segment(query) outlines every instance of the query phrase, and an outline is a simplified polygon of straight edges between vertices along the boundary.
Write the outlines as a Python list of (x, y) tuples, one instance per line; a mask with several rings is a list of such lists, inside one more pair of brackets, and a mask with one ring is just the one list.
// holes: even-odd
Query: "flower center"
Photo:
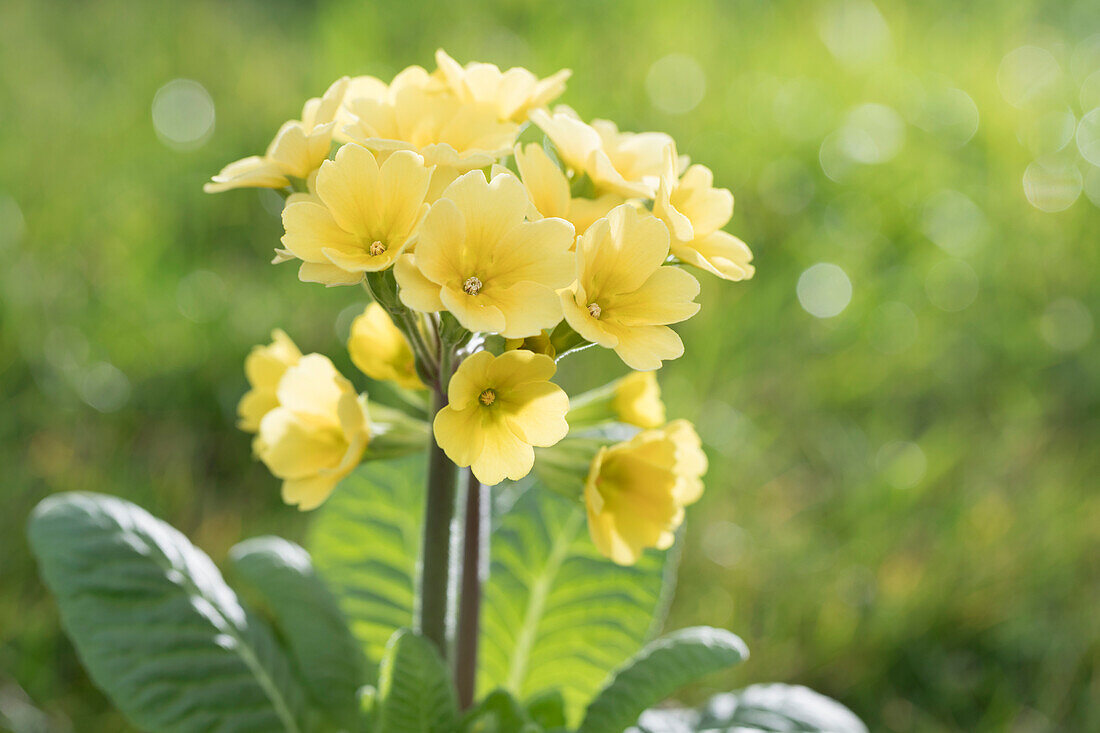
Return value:
[(587, 309), (590, 315), (594, 318), (599, 319), (602, 313), (602, 309), (597, 303), (593, 302), (593, 303), (588, 304)]
[(463, 291), (469, 295), (476, 296), (481, 291), (483, 284), (479, 278), (475, 276), (471, 276), (465, 280), (463, 287)]
[(480, 393), (479, 398), (480, 403), (486, 406), (492, 405), (496, 400), (496, 392), (492, 389), (486, 389)]
[(369, 245), (368, 251), (371, 256), (379, 256), (383, 254), (387, 251), (387, 246), (380, 241), (376, 240)]

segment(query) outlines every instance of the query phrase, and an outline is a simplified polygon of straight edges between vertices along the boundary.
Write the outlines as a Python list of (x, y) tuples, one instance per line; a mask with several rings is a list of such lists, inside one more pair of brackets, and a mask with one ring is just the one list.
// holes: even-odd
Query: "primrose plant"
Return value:
[[(282, 483), (282, 498), (302, 510), (315, 510), (306, 549), (275, 536), (244, 540), (228, 556), (233, 591), (213, 563), (179, 533), (127, 501), (83, 493), (53, 495), (36, 508), (28, 531), (45, 580), (58, 599), (63, 623), (92, 678), (138, 728), (150, 731), (584, 732), (661, 731), (864, 731), (848, 709), (803, 687), (770, 684), (717, 695), (696, 709), (662, 702), (683, 686), (746, 659), (744, 642), (725, 629), (687, 628), (653, 639), (670, 598), (685, 507), (700, 499), (708, 461), (691, 422), (667, 419), (654, 372), (685, 349), (671, 326), (697, 313), (698, 273), (738, 282), (754, 275), (749, 247), (725, 230), (734, 200), (703, 165), (690, 164), (667, 134), (622, 132), (609, 120), (584, 121), (568, 107), (546, 108), (564, 91), (568, 70), (540, 79), (525, 69), (458, 63), (440, 50), (435, 71), (408, 67), (388, 84), (374, 77), (341, 78), (280, 129), (264, 154), (230, 163), (205, 186), (209, 193), (249, 187), (274, 189), (285, 197), (282, 240), (273, 262), (297, 262), (301, 282), (363, 287), (372, 301), (350, 326), (350, 359), (370, 381), (370, 400), (322, 354), (304, 354), (282, 330), (244, 360), (250, 388), (239, 404), (240, 429), (254, 434), (253, 452)], [(553, 382), (559, 360), (593, 345), (615, 351), (627, 375), (573, 398)]]

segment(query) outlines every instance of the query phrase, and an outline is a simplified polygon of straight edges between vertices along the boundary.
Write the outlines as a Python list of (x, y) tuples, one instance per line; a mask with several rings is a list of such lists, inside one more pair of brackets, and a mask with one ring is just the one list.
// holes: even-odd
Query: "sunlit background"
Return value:
[[(440, 45), (459, 59), (575, 72), (564, 99), (586, 117), (611, 117), (627, 129), (668, 131), (738, 199), (731, 230), (753, 245), (759, 274), (745, 285), (703, 278), (702, 313), (681, 327), (688, 355), (660, 372), (671, 415), (696, 420), (712, 460), (706, 496), (688, 515), (687, 543), (669, 627), (709, 623), (741, 633), (753, 651), (751, 662), (682, 695), (690, 703), (710, 691), (768, 679), (805, 683), (848, 704), (876, 731), (1100, 731), (1100, 348), (1100, 7), (1094, 0), (727, 2), (289, 2), (169, 2), (6, 0), (0, 4), (0, 478), (0, 725), (20, 732), (129, 730), (82, 671), (28, 555), (23, 526), (33, 505), (52, 491), (86, 489), (128, 497), (177, 525), (218, 561), (241, 538), (271, 531), (300, 539), (310, 518), (280, 504), (276, 481), (250, 459), (248, 437), (234, 428), (234, 405), (245, 388), (242, 357), (277, 325), (354, 375), (342, 343), (362, 292), (299, 284), (294, 267), (267, 264), (281, 231), (275, 193), (250, 191), (204, 196), (200, 184), (225, 162), (262, 150), (278, 126), (341, 74), (391, 75), (409, 63), (429, 64)], [(562, 367), (566, 387), (587, 387), (621, 373), (621, 364), (590, 350)]]

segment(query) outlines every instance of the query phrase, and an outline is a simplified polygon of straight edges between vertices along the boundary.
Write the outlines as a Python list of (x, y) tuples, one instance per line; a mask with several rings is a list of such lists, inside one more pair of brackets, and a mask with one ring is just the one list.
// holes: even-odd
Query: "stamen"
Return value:
[(599, 319), (602, 313), (602, 309), (598, 304), (593, 302), (588, 305), (587, 309), (590, 315), (594, 318)]
[(496, 392), (492, 389), (484, 389), (479, 396), (480, 403), (486, 406), (492, 405), (496, 399)]
[(479, 278), (475, 276), (468, 277), (463, 285), (464, 292), (472, 296), (476, 296), (481, 291), (483, 284)]
[(369, 245), (368, 251), (371, 256), (379, 256), (383, 254), (387, 251), (387, 246), (380, 241), (376, 240)]

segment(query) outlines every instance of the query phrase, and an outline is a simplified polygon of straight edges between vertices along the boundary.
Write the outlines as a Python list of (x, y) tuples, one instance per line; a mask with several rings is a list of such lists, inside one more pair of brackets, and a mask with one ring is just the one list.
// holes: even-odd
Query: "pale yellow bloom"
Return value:
[(397, 150), (412, 150), (422, 155), (427, 164), (464, 171), (485, 167), (509, 153), (519, 129), (518, 123), (498, 120), (495, 110), (485, 105), (465, 103), (447, 89), (444, 83), (419, 66), (404, 69), (388, 86), (370, 76), (353, 79), (344, 104), (350, 120), (342, 129), (342, 137), (381, 153)]
[(569, 108), (560, 106), (551, 114), (543, 110), (532, 110), (529, 117), (553, 142), (564, 163), (578, 174), (588, 174), (598, 193), (616, 193), (625, 197), (653, 198), (663, 171), (666, 149), (675, 144), (668, 134), (656, 132), (633, 133), (620, 131), (612, 121), (595, 119), (590, 125), (585, 123)]
[(752, 253), (746, 244), (736, 237), (722, 230), (733, 215), (733, 196), (729, 190), (713, 188), (713, 173), (703, 165), (692, 165), (680, 177), (676, 173), (678, 166), (671, 148), (666, 154), (666, 166), (654, 203), (653, 212), (666, 223), (671, 235), (671, 252), (681, 260), (725, 279), (735, 281), (748, 279), (753, 276)]
[(659, 368), (664, 360), (682, 357), (684, 347), (678, 335), (666, 325), (689, 319), (700, 308), (693, 300), (699, 291), (699, 283), (693, 276), (679, 268), (662, 266), (669, 252), (669, 234), (664, 224), (647, 212), (640, 212), (628, 203), (614, 208), (607, 217), (596, 222), (577, 240), (576, 255), (577, 282), (560, 293), (564, 317), (572, 328), (586, 340), (614, 350), (626, 364), (634, 370), (647, 371)]
[(521, 339), (505, 339), (505, 350), (511, 350), (521, 349), (548, 356), (551, 358), (556, 358), (556, 351), (546, 331), (540, 331), (539, 333), (529, 337)]
[(655, 372), (633, 372), (615, 383), (613, 403), (615, 411), (620, 421), (647, 429), (657, 428), (665, 424), (666, 414)]
[(301, 352), (291, 339), (279, 328), (272, 332), (272, 343), (265, 346), (256, 345), (246, 358), (244, 366), (246, 377), (251, 388), (241, 399), (238, 405), (239, 427), (243, 431), (254, 433), (258, 431), (261, 419), (279, 404), (276, 393), (280, 379), (288, 368), (297, 364), (301, 357)]
[(550, 158), (540, 144), (532, 143), (525, 146), (517, 145), (514, 151), (516, 163), (523, 183), (527, 190), (533, 206), (539, 217), (559, 217), (573, 224), (577, 232), (583, 232), (598, 219), (606, 215), (610, 210), (624, 201), (622, 196), (612, 193), (605, 193), (594, 199), (572, 196), (568, 177)]
[(471, 62), (464, 67), (439, 48), (436, 53), (437, 65), (451, 91), (464, 103), (474, 103), (487, 106), (494, 110), (500, 120), (524, 122), (530, 109), (544, 106), (561, 95), (565, 89), (565, 83), (571, 74), (571, 70), (561, 70), (551, 76), (540, 80), (526, 68), (514, 67), (502, 72), (495, 64)]
[(392, 381), (405, 388), (412, 389), (425, 389), (416, 372), (414, 354), (403, 333), (395, 326), (384, 308), (376, 303), (370, 303), (363, 313), (354, 319), (347, 347), (353, 363), (365, 374), (375, 380)]
[(364, 272), (387, 269), (410, 244), (429, 207), (424, 201), (432, 174), (418, 154), (407, 151), (394, 152), (379, 166), (370, 151), (356, 144), (345, 144), (333, 160), (324, 162), (315, 180), (316, 195), (298, 195), (284, 207), (282, 218), (286, 232), (282, 239), (286, 252), (303, 261), (298, 275), (302, 281), (338, 285), (355, 284), (362, 280)]
[(549, 381), (556, 371), (554, 361), (547, 356), (523, 350), (507, 351), (498, 357), (484, 351), (476, 353), (464, 361), (451, 379), (448, 388), (449, 404), (438, 412), (433, 423), (437, 442), (451, 460), (461, 467), (469, 466), (478, 480), (487, 485), (495, 485), (506, 478), (517, 480), (530, 473), (534, 459), (533, 446), (548, 447), (560, 441), (569, 432), (565, 417), (569, 407), (569, 398), (563, 390)]
[(300, 120), (289, 120), (280, 128), (263, 156), (251, 156), (228, 164), (204, 186), (204, 191), (211, 193), (244, 187), (283, 188), (290, 185), (290, 178), (306, 179), (329, 156), (335, 125), (334, 119), (343, 101), (348, 79), (344, 77), (333, 83), (322, 97), (310, 99), (305, 103)]
[(509, 338), (524, 338), (556, 325), (561, 319), (561, 305), (555, 290), (568, 286), (574, 276), (570, 250), (574, 237), (573, 227), (563, 219), (549, 218), (531, 222), (524, 220), (529, 205), (526, 190), (513, 174), (499, 174), (489, 183), (481, 171), (471, 171), (456, 179), (433, 206), (421, 226), (415, 254), (402, 255), (394, 269), (401, 299), (411, 309), (426, 312), (449, 310), (466, 330), (497, 333)]
[(600, 449), (591, 465), (584, 492), (590, 536), (601, 553), (620, 565), (633, 565), (647, 547), (666, 549), (673, 544), (675, 531), (683, 521), (684, 507), (698, 500), (704, 490), (701, 478), (707, 468), (707, 460), (695, 430), (688, 421), (676, 420), (661, 429), (642, 432), (629, 441)]
[(279, 383), (277, 391), (278, 405), (262, 418), (253, 450), (275, 476), (283, 480), (282, 495), (284, 501), (303, 510), (313, 509), (325, 501), (337, 484), (357, 466), (370, 440), (369, 420), (365, 396), (358, 396), (350, 382), (339, 374), (329, 359), (321, 354), (310, 354), (301, 358), (297, 364), (287, 369)]

